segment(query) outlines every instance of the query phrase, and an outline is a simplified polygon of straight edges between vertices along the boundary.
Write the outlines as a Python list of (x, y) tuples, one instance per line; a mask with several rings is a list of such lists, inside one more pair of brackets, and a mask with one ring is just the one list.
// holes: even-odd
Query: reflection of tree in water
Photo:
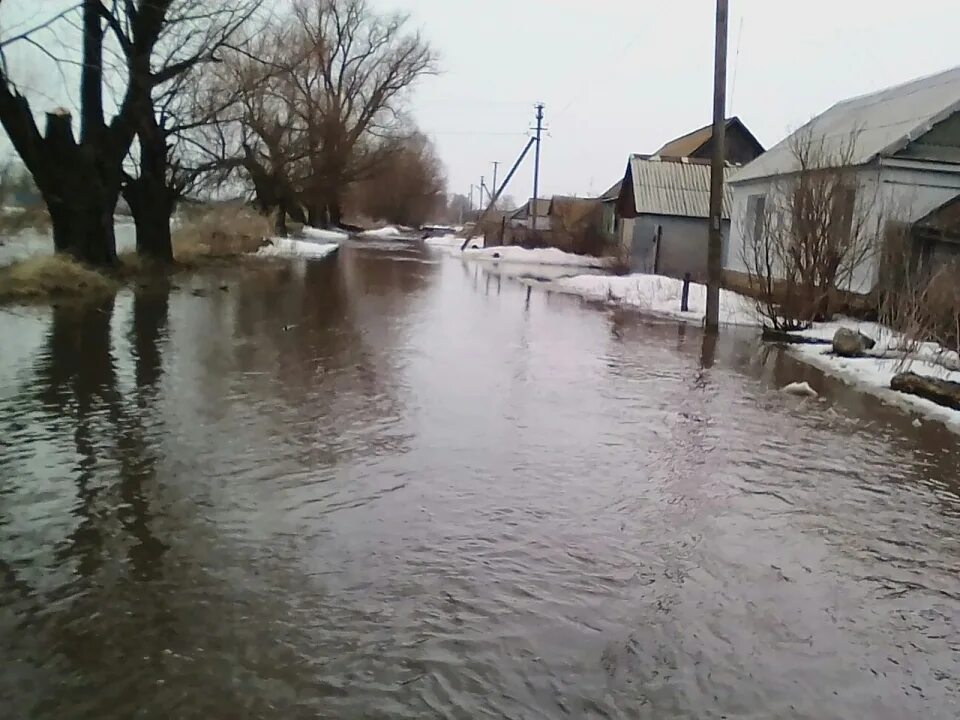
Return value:
[[(338, 453), (346, 449), (338, 439), (344, 420), (390, 419), (400, 416), (392, 359), (400, 355), (403, 311), (417, 292), (426, 286), (434, 267), (415, 262), (401, 262), (390, 256), (344, 247), (337, 256), (320, 261), (266, 264), (243, 277), (232, 294), (236, 305), (236, 369), (253, 377), (244, 384), (243, 393), (259, 397), (267, 410), (274, 408), (278, 399), (285, 404), (284, 416), (291, 412), (311, 434), (308, 444), (315, 450), (329, 443), (316, 443), (315, 438), (324, 434), (334, 442)], [(365, 442), (393, 447), (404, 440), (385, 432), (366, 433)], [(284, 434), (293, 432), (291, 422)], [(255, 378), (266, 370), (266, 378)]]
[[(135, 576), (147, 579), (155, 573), (165, 546), (151, 534), (151, 512), (147, 496), (157, 460), (146, 440), (139, 409), (128, 407), (119, 389), (111, 339), (111, 324), (114, 308), (114, 297), (99, 302), (55, 307), (46, 350), (36, 367), (41, 402), (71, 422), (75, 449), (78, 457), (75, 479), (78, 501), (74, 509), (80, 522), (61, 550), (62, 558), (77, 558), (80, 575), (89, 576), (101, 570), (105, 559), (105, 544), (114, 533), (112, 527), (116, 522), (124, 530), (128, 557)], [(160, 377), (159, 337), (166, 322), (166, 292), (155, 298), (135, 297), (132, 344), (136, 351), (135, 372), (138, 393), (152, 392)]]

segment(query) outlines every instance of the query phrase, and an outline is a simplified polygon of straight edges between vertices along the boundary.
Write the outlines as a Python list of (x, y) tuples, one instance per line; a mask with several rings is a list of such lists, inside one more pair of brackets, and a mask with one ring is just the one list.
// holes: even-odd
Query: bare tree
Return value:
[(417, 32), (406, 32), (407, 15), (380, 15), (373, 11), (365, 0), (295, 0), (293, 14), (294, 29), (290, 38), (299, 55), (286, 79), (288, 83), (288, 99), (304, 130), (309, 168), (300, 191), (312, 225), (340, 223), (343, 194), (350, 183), (369, 177), (392, 149), (391, 140), (404, 133), (402, 111), (410, 89), (421, 77), (436, 72), (435, 53)]
[[(126, 173), (122, 192), (131, 209), (136, 226), (138, 253), (157, 261), (169, 262), (173, 261), (170, 222), (177, 200), (198, 182), (201, 176), (218, 166), (211, 158), (198, 157), (193, 151), (191, 131), (220, 121), (220, 112), (227, 103), (223, 98), (201, 100), (198, 74), (209, 64), (222, 62), (221, 53), (247, 44), (243, 28), (260, 6), (262, 0), (247, 0), (225, 4), (210, 0), (181, 0), (167, 20), (157, 44), (158, 68), (152, 73), (149, 102), (141, 104), (136, 115), (137, 128), (136, 169)], [(131, 42), (115, 10), (111, 25), (121, 46)]]
[(856, 135), (852, 135), (835, 150), (829, 149), (824, 139), (803, 131), (792, 138), (791, 148), (797, 171), (780, 177), (765, 195), (751, 197), (743, 223), (741, 257), (761, 315), (773, 329), (788, 331), (807, 327), (815, 320), (830, 314), (832, 303), (839, 291), (857, 290), (857, 278), (878, 251), (880, 230), (884, 221), (876, 184), (860, 182), (859, 169), (852, 166)]
[[(45, 130), (41, 134), (30, 103), (12, 79), (5, 54), (0, 53), (0, 119), (12, 143), (34, 179), (46, 203), (52, 222), (55, 249), (93, 264), (110, 265), (116, 261), (113, 215), (125, 179), (124, 164), (136, 136), (140, 134), (147, 175), (162, 174), (165, 154), (153, 105), (153, 92), (204, 61), (215, 59), (213, 53), (237, 27), (232, 19), (224, 23), (220, 4), (203, 0), (83, 0), (78, 5), (17, 36), (0, 40), (0, 50), (15, 42), (31, 42), (59, 62), (67, 62), (30, 38), (38, 30), (58, 23), (79, 31), (82, 42), (80, 56), (79, 137), (75, 137), (70, 112), (62, 108), (47, 113)], [(123, 88), (115, 99), (117, 109), (108, 123), (103, 91), (116, 85)], [(120, 73), (121, 78), (107, 77), (107, 71)], [(72, 21), (79, 10), (80, 26)], [(182, 31), (171, 37), (171, 27)], [(236, 18), (234, 11), (226, 11), (230, 18)], [(155, 170), (151, 162), (162, 166)]]
[(399, 225), (418, 226), (437, 216), (445, 205), (445, 181), (442, 165), (430, 141), (420, 133), (414, 133), (411, 137), (401, 142), (385, 159), (382, 165), (373, 177), (354, 184), (350, 193), (351, 207), (361, 214)]

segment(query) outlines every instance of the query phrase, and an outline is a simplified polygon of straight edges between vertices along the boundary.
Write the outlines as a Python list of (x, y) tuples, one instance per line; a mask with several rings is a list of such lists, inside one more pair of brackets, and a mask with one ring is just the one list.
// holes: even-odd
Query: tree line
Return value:
[[(155, 261), (173, 261), (170, 221), (182, 197), (245, 195), (262, 213), (274, 215), (278, 232), (285, 232), (288, 218), (318, 226), (340, 225), (345, 209), (400, 223), (423, 222), (444, 200), (445, 178), (432, 145), (407, 114), (411, 91), (422, 78), (437, 72), (436, 54), (405, 15), (377, 13), (365, 0), (295, 0), (278, 11), (262, 0), (81, 0), (38, 24), (0, 40), (0, 121), (40, 193), (50, 215), (55, 249), (97, 266), (117, 262), (113, 217), (120, 196), (126, 200), (135, 221), (138, 253)], [(28, 43), (57, 62), (78, 67), (78, 121), (64, 107), (48, 110), (39, 122), (34, 102), (16, 81), (25, 68), (11, 67), (7, 52), (16, 43)], [(78, 46), (76, 59), (52, 50), (51, 35), (66, 48)]]

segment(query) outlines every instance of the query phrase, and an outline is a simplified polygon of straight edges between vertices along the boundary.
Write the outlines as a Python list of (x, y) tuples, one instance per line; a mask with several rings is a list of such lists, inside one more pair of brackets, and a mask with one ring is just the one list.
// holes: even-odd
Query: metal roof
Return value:
[[(525, 203), (510, 214), (510, 219), (523, 219), (531, 217), (534, 200), (531, 198)], [(537, 217), (545, 217), (549, 212), (551, 200), (546, 198), (540, 198), (536, 200)]]
[(794, 139), (806, 132), (817, 145), (823, 140), (823, 156), (833, 162), (824, 162), (821, 167), (834, 166), (845, 148), (849, 148), (849, 165), (854, 166), (868, 163), (877, 157), (894, 154), (927, 132), (936, 124), (960, 109), (960, 66), (949, 70), (874, 93), (853, 98), (836, 104), (735, 174), (731, 181), (737, 183), (795, 172), (800, 168), (792, 150)]
[[(657, 156), (633, 155), (630, 160), (628, 170), (632, 178), (636, 214), (651, 214), (701, 218), (709, 218), (711, 166), (709, 161), (684, 158), (661, 158)], [(732, 192), (729, 185), (725, 185), (723, 217), (728, 220), (732, 203)], [(735, 168), (728, 165), (725, 169), (725, 180)]]
[[(712, 123), (668, 142), (661, 147), (655, 154), (661, 157), (695, 157), (709, 159), (709, 153), (700, 154), (713, 137), (713, 127)], [(729, 134), (738, 128), (744, 138), (755, 146), (757, 154), (762, 154), (764, 148), (740, 119), (739, 117), (735, 116), (725, 119), (725, 131)]]
[(603, 202), (607, 202), (616, 201), (620, 195), (623, 183), (623, 178), (620, 178), (606, 191), (598, 198)]

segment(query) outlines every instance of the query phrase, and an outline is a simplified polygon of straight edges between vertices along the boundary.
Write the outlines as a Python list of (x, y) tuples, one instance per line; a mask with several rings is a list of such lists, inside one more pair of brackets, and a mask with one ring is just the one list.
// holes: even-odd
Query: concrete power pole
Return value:
[(537, 116), (536, 117), (537, 123), (535, 141), (535, 162), (533, 192), (533, 207), (531, 208), (532, 218), (531, 229), (536, 231), (537, 225), (537, 220), (539, 189), (540, 156), (544, 110), (544, 106), (541, 102), (536, 105)]
[(722, 277), (722, 218), (724, 187), (725, 154), (726, 94), (728, 17), (728, 0), (717, 0), (716, 19), (713, 136), (713, 151), (711, 169), (710, 206), (708, 257), (708, 279), (706, 313), (706, 328), (711, 331), (719, 330), (719, 302)]
[(496, 195), (499, 189), (497, 185), (497, 181), (498, 167), (500, 163), (497, 161), (493, 161), (493, 191)]

